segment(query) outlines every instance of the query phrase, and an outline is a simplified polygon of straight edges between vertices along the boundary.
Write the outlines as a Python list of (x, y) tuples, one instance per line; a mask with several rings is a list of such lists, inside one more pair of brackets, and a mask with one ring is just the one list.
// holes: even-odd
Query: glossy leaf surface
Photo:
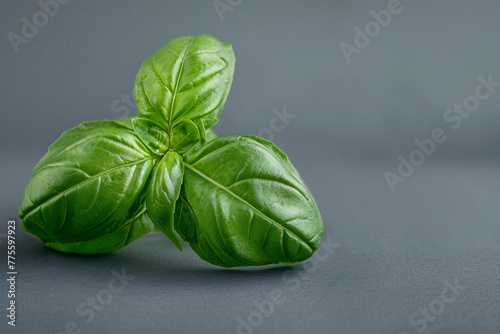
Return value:
[(169, 137), (165, 130), (157, 123), (143, 118), (137, 117), (132, 119), (132, 124), (135, 131), (142, 140), (154, 153), (158, 155), (162, 155), (168, 150), (169, 146)]
[(67, 253), (84, 254), (101, 254), (114, 252), (126, 246), (140, 237), (148, 233), (153, 231), (153, 224), (145, 211), (145, 207), (141, 209), (135, 216), (128, 220), (117, 230), (109, 234), (105, 234), (94, 239), (85, 242), (65, 243), (49, 242), (45, 243), (46, 246), (55, 250)]
[(146, 199), (146, 206), (150, 217), (157, 229), (161, 231), (182, 251), (182, 246), (174, 231), (174, 220), (175, 204), (178, 199), (183, 180), (184, 167), (181, 155), (174, 152), (167, 152), (154, 170), (152, 181), (150, 187), (147, 192)]
[(182, 120), (202, 118), (206, 120), (206, 129), (214, 125), (223, 107), (231, 86), (234, 69), (234, 55), (230, 43), (222, 43), (212, 36), (206, 35), (180, 37), (173, 40), (145, 60), (137, 75), (135, 84), (134, 93), (140, 115), (150, 119), (163, 125), (169, 134), (174, 125)]
[(134, 117), (115, 121), (100, 121), (85, 123), (64, 133), (50, 148), (48, 152), (35, 167), (31, 180), (25, 190), (19, 212), (25, 230), (35, 235), (45, 242), (54, 242), (67, 243), (88, 241), (116, 231), (135, 214), (141, 205), (144, 197), (143, 193), (152, 169), (159, 158), (145, 145), (134, 131), (131, 122)]
[[(286, 156), (270, 142), (250, 136), (229, 136), (214, 139), (198, 152), (189, 152), (185, 156), (185, 176), (184, 183), (186, 199), (196, 218), (189, 221), (196, 226), (184, 227), (180, 234), (185, 236), (187, 240), (200, 257), (211, 263), (227, 267), (257, 265), (276, 263), (294, 263), (309, 258), (318, 247), (324, 227), (318, 210), (314, 201)], [(190, 229), (190, 233), (184, 232)]]
[(188, 150), (191, 146), (200, 140), (205, 139), (205, 132), (204, 128), (200, 128), (191, 120), (186, 120), (177, 124), (173, 129), (171, 133), (171, 142), (172, 150), (181, 154)]

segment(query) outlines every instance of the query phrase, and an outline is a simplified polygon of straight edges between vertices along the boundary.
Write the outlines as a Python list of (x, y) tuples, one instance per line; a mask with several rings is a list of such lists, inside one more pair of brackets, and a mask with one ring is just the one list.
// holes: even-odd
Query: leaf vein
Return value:
[(264, 218), (274, 225), (275, 225), (288, 232), (292, 236), (296, 239), (301, 242), (312, 252), (312, 248), (309, 246), (305, 240), (303, 240), (290, 230), (264, 214), (259, 210), (242, 198), (233, 192), (207, 176), (199, 171), (191, 165), (185, 162), (186, 167), (194, 172), (214, 185), (218, 188), (226, 192), (233, 197), (249, 207)]
[(157, 157), (150, 157), (143, 159), (126, 164), (114, 167), (94, 175), (89, 178), (82, 181), (76, 184), (61, 192), (55, 196), (50, 198), (29, 211), (21, 219), (25, 219), (29, 216), (35, 211), (39, 208), (43, 207), (42, 206), (55, 200), (62, 194), (68, 193), (68, 192), (86, 182), (91, 179), (95, 178), (118, 169), (136, 165), (149, 160), (153, 159), (157, 159)]

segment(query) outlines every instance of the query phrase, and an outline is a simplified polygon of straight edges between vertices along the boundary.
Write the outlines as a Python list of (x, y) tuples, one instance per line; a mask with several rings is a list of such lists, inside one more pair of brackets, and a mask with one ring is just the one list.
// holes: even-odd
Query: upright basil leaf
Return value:
[(228, 267), (271, 264), (276, 263), (295, 263), (309, 258), (319, 246), (321, 236), (324, 229), (320, 214), (314, 201), (286, 156), (270, 142), (250, 136), (228, 136), (214, 139), (197, 152), (189, 151), (185, 156), (185, 174), (184, 183), (186, 198), (196, 219), (190, 220), (195, 223), (195, 233), (185, 235), (187, 240), (200, 257), (211, 263)]
[(142, 142), (133, 129), (131, 122), (132, 118), (115, 121), (100, 121), (83, 123), (79, 126), (64, 133), (51, 147), (35, 168), (31, 179), (25, 190), (19, 212), (25, 230), (35, 235), (45, 242), (68, 243), (88, 241), (117, 231), (137, 212), (144, 198), (143, 191), (147, 183), (150, 172), (159, 158)]
[(179, 154), (169, 151), (164, 156), (158, 164), (153, 173), (152, 181), (146, 196), (146, 205), (148, 213), (156, 228), (160, 230), (182, 251), (182, 246), (174, 231), (174, 220), (175, 204), (178, 199), (183, 180), (184, 168), (182, 158)]
[(182, 120), (203, 118), (207, 121), (205, 125), (207, 129), (215, 123), (223, 107), (231, 86), (235, 60), (232, 48), (229, 43), (222, 43), (212, 36), (206, 35), (180, 37), (173, 40), (145, 60), (137, 74), (134, 93), (140, 115), (150, 119), (163, 125), (169, 133), (174, 125)]
[(66, 253), (83, 254), (101, 254), (114, 252), (126, 246), (140, 237), (148, 233), (153, 231), (153, 225), (146, 212), (145, 206), (140, 208), (139, 212), (133, 217), (129, 219), (117, 230), (111, 233), (103, 235), (91, 240), (85, 242), (67, 243), (48, 242), (44, 244), (50, 248)]
[(135, 131), (143, 141), (155, 154), (162, 155), (168, 150), (169, 146), (169, 137), (165, 129), (163, 129), (161, 125), (157, 123), (147, 119), (137, 117), (132, 119), (133, 127)]

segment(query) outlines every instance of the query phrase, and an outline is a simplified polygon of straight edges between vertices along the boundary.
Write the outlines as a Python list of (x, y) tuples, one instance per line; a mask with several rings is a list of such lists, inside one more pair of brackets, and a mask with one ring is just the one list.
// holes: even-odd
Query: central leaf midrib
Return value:
[(195, 36), (190, 43), (181, 61), (181, 66), (179, 72), (177, 76), (175, 85), (173, 93), (171, 106), (169, 114), (167, 115), (168, 119), (168, 133), (170, 134), (171, 130), (171, 126), (173, 114), (175, 103), (176, 96), (180, 79), (181, 76), (184, 68), (184, 64), (188, 54), (189, 54), (190, 49), (196, 38)]
[(306, 241), (299, 237), (293, 232), (284, 226), (280, 224), (274, 220), (263, 213), (248, 202), (230, 190), (204, 174), (198, 170), (188, 163), (184, 162), (184, 165), (188, 168), (208, 181), (217, 187), (223, 190), (241, 202), (249, 207), (257, 213), (269, 221), (274, 225), (284, 229), (284, 230), (288, 232), (292, 235), (298, 240), (302, 242), (311, 252), (312, 248), (308, 245)]

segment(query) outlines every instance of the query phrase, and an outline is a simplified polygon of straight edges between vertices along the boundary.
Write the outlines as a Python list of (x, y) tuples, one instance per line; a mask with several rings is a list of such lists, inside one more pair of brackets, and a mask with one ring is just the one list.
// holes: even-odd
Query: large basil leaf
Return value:
[[(270, 142), (250, 136), (230, 136), (215, 138), (199, 151), (185, 153), (185, 164), (184, 184), (186, 199), (193, 217), (178, 223), (180, 235), (186, 238), (197, 254), (206, 261), (218, 265), (227, 267), (299, 262), (309, 258), (319, 246), (324, 227), (316, 204), (286, 156)], [(185, 227), (186, 222), (194, 226)]]
[(67, 243), (48, 242), (44, 244), (50, 248), (66, 253), (85, 254), (101, 254), (114, 252), (126, 246), (140, 237), (154, 230), (154, 226), (147, 214), (145, 207), (142, 207), (136, 215), (125, 222), (119, 229), (112, 233), (103, 235), (94, 239), (85, 242)]
[(174, 220), (175, 204), (178, 199), (183, 180), (184, 168), (182, 158), (179, 154), (170, 151), (165, 154), (154, 170), (151, 184), (146, 196), (146, 205), (148, 213), (156, 228), (160, 230), (182, 251), (182, 246), (174, 231)]
[(229, 92), (233, 77), (235, 60), (232, 48), (229, 43), (222, 43), (212, 36), (206, 35), (199, 35), (195, 37), (189, 36), (174, 39), (144, 61), (137, 75), (135, 84), (134, 93), (140, 115), (162, 124), (169, 134), (174, 125), (186, 119), (203, 119), (206, 130), (215, 124)]
[(117, 231), (135, 214), (143, 202), (144, 192), (151, 170), (160, 157), (154, 154), (141, 140), (133, 129), (131, 121), (135, 117), (114, 121), (100, 121), (84, 123), (77, 127), (64, 133), (51, 147), (35, 168), (31, 179), (25, 190), (19, 212), (25, 230), (35, 235), (45, 242), (70, 243), (88, 241)]

